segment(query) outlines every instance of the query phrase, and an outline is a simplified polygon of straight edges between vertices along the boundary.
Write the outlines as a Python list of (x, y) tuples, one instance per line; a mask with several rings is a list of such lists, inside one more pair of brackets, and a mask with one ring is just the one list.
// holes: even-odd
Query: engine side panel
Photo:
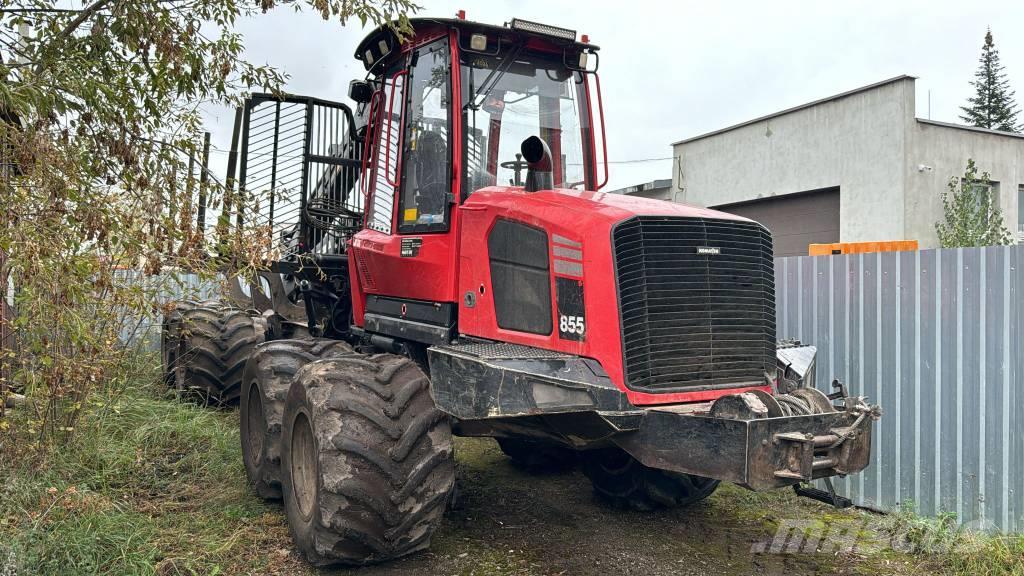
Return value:
[[(735, 387), (658, 392), (628, 389), (625, 383), (622, 338), (612, 239), (614, 225), (638, 214), (739, 219), (721, 213), (655, 201), (636, 201), (616, 195), (560, 190), (525, 194), (520, 189), (493, 187), (477, 192), (459, 208), (462, 227), (458, 279), (459, 308), (458, 313), (459, 332), (465, 335), (556, 351), (597, 360), (612, 382), (636, 405), (707, 401), (752, 385), (749, 381), (737, 382)], [(549, 318), (551, 327), (549, 331), (512, 329), (501, 318), (502, 308), (536, 298), (540, 291), (511, 283), (495, 270), (494, 260), (508, 260), (507, 246), (494, 246), (486, 240), (498, 235), (510, 243), (520, 243), (516, 250), (522, 253), (533, 253), (537, 242), (531, 242), (524, 230), (544, 231), (550, 271), (547, 276), (546, 297), (550, 299)], [(511, 224), (518, 226), (521, 233), (509, 235), (506, 229)]]
[(546, 230), (508, 219), (498, 219), (491, 228), (487, 238), (490, 277), (493, 285), (491, 293), (494, 303), (496, 322), (500, 328), (538, 334), (550, 334), (552, 329), (549, 244)]
[[(555, 194), (541, 193), (526, 195), (516, 192), (500, 192), (478, 191), (462, 208), (462, 240), (459, 273), (459, 327), (462, 334), (563, 352), (584, 357), (599, 358), (614, 382), (621, 382), (621, 361), (605, 361), (621, 357), (614, 283), (595, 281), (589, 286), (587, 277), (612, 279), (609, 218), (568, 211)], [(492, 274), (491, 258), (504, 259), (502, 254), (491, 254), (487, 243), (479, 240), (490, 238), (497, 227), (499, 233), (510, 223), (544, 232), (546, 239), (545, 247), (550, 269), (546, 276), (545, 294), (549, 300), (547, 329), (541, 333), (505, 328), (499, 318), (496, 300), (523, 297)], [(567, 281), (582, 287), (580, 300), (587, 305), (574, 323), (573, 338), (562, 338), (566, 333), (558, 328), (567, 323), (560, 318), (556, 298), (559, 293), (558, 283)], [(578, 246), (570, 256), (564, 250), (567, 245)], [(511, 238), (515, 242), (521, 242), (522, 238)]]

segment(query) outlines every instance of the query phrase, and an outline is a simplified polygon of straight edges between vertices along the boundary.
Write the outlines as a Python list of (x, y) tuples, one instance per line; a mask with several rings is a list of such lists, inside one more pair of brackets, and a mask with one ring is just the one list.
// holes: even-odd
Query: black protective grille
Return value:
[(612, 232), (623, 337), (626, 385), (631, 389), (648, 392), (666, 392), (763, 383), (765, 372), (771, 373), (775, 366), (775, 308), (772, 240), (769, 232), (756, 223), (694, 218), (639, 216), (619, 223)]

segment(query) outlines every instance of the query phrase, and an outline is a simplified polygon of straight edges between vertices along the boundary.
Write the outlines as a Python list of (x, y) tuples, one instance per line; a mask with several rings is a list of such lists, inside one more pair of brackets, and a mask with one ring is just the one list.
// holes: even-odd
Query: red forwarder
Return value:
[[(452, 435), (495, 437), (512, 459), (524, 463), (578, 456), (598, 496), (637, 509), (690, 504), (710, 495), (723, 480), (761, 491), (857, 472), (868, 466), (874, 408), (841, 387), (828, 396), (813, 387), (813, 347), (788, 344), (776, 350), (772, 241), (768, 229), (741, 217), (677, 204), (603, 193), (607, 169), (597, 47), (573, 31), (520, 20), (498, 27), (459, 19), (413, 19), (415, 34), (402, 44), (388, 26), (372, 31), (355, 51), (368, 73), (349, 87), (357, 109), (313, 98), (256, 95), (240, 110), (235, 138), (241, 141), (239, 184), (247, 193), (271, 193), (272, 199), (251, 221), (271, 226), (276, 250), (259, 286), (235, 294), (235, 303), (184, 303), (165, 320), (164, 351), (168, 383), (218, 402), (241, 401), (242, 447), (247, 470), (260, 495), (283, 499), (296, 545), (313, 564), (362, 564), (394, 558), (427, 547), (454, 485)], [(800, 493), (840, 504), (835, 494), (804, 488)]]

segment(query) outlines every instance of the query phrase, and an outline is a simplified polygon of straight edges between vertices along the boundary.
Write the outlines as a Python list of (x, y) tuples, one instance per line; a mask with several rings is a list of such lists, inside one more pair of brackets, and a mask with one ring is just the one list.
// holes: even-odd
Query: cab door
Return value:
[[(365, 300), (363, 324), (358, 317), (354, 321), (369, 330), (396, 336), (410, 337), (403, 322), (445, 325), (450, 330), (454, 326), (456, 278), (455, 267), (456, 255), (453, 172), (451, 53), (448, 37), (443, 37), (414, 49), (408, 56), (407, 68), (393, 70), (382, 87), (383, 120), (380, 125), (374, 168), (372, 197), (366, 227), (353, 239), (357, 276)], [(444, 341), (446, 331), (431, 331), (438, 336), (427, 340)]]

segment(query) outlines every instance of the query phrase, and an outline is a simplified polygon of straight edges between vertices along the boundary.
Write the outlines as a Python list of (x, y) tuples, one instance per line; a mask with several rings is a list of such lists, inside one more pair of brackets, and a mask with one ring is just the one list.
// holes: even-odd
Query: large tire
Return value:
[(161, 351), (162, 381), (165, 386), (171, 389), (174, 385), (176, 378), (176, 369), (180, 347), (180, 337), (178, 333), (179, 321), (177, 309), (165, 315), (161, 325)]
[(171, 307), (164, 315), (161, 327), (161, 350), (163, 383), (169, 388), (175, 387), (180, 360), (182, 345), (182, 315), (184, 311), (193, 309), (198, 306), (219, 306), (219, 302), (213, 301), (200, 302), (189, 300), (174, 302)]
[(530, 473), (538, 473), (563, 470), (570, 468), (576, 464), (577, 458), (577, 452), (569, 448), (536, 440), (513, 438), (496, 438), (499, 447), (505, 455), (509, 457), (513, 464), (523, 470)]
[(598, 497), (616, 507), (641, 511), (649, 511), (662, 508), (686, 506), (707, 498), (718, 488), (719, 481), (692, 475), (670, 472), (645, 466), (620, 448), (610, 448), (583, 453), (583, 470), (590, 480)]
[(305, 365), (318, 359), (356, 354), (348, 344), (342, 341), (325, 339), (275, 340), (258, 345), (250, 356), (245, 366), (240, 404), (240, 422), (243, 463), (258, 495), (268, 499), (281, 499), (281, 459), (280, 455), (282, 420), (289, 387), (296, 372)]
[(180, 310), (180, 350), (175, 373), (175, 386), (180, 391), (196, 397), (207, 404), (216, 405), (228, 405), (237, 402), (240, 395), (243, 371), (246, 361), (256, 345), (263, 341), (265, 334), (264, 319), (249, 312), (226, 306), (216, 302), (205, 302)]
[(436, 408), (429, 393), (429, 380), (415, 363), (407, 358), (386, 354), (318, 360), (300, 369), (290, 387), (285, 410), (282, 449), (282, 481), (284, 505), (294, 542), (304, 557), (316, 567), (335, 564), (362, 565), (390, 560), (427, 548), (433, 532), (440, 523), (454, 484), (453, 446), (449, 419)]

